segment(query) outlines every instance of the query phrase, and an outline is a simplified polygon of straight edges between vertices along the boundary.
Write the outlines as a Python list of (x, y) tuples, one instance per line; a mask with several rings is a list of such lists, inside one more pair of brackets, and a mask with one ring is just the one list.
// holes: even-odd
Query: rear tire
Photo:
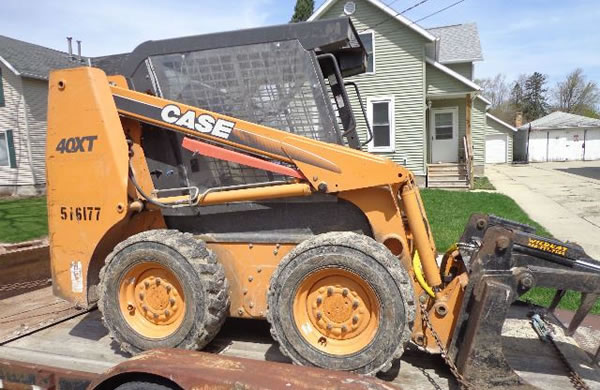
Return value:
[(100, 275), (99, 301), (98, 306), (103, 316), (103, 321), (111, 336), (119, 345), (121, 349), (132, 354), (155, 348), (168, 348), (201, 349), (216, 336), (225, 320), (229, 307), (228, 286), (222, 265), (217, 262), (216, 257), (201, 240), (197, 240), (190, 234), (172, 230), (151, 230), (130, 237), (117, 245), (108, 257)]
[(386, 247), (369, 237), (349, 232), (333, 232), (320, 235), (303, 242), (284, 257), (272, 277), (268, 294), (269, 309), (267, 315), (273, 337), (278, 341), (282, 352), (297, 364), (313, 366), (329, 369), (352, 371), (362, 374), (373, 374), (390, 366), (393, 360), (401, 356), (410, 337), (415, 315), (413, 288), (409, 277), (400, 260), (391, 253)]

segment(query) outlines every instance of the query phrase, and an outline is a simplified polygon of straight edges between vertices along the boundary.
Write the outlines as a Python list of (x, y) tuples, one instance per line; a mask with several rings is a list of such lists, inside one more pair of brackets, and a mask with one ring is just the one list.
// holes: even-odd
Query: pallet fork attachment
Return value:
[(579, 246), (537, 236), (533, 228), (492, 216), (474, 214), (471, 218), (461, 238), (459, 249), (465, 265), (470, 271), (469, 282), (449, 352), (455, 360), (459, 370), (469, 382), (479, 387), (506, 386), (525, 388), (530, 387), (511, 368), (502, 351), (501, 333), (510, 305), (534, 286), (540, 286), (559, 289), (551, 309), (556, 307), (565, 290), (580, 291), (583, 298), (567, 333), (572, 335), (588, 313), (600, 295), (600, 262), (590, 258)]

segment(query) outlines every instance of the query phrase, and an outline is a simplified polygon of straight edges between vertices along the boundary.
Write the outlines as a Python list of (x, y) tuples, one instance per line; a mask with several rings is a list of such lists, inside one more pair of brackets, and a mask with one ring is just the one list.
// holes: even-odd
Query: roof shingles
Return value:
[(17, 72), (26, 77), (48, 80), (49, 72), (54, 69), (61, 69), (86, 65), (70, 59), (67, 53), (22, 41), (0, 35), (0, 56), (14, 68)]
[(426, 30), (439, 39), (439, 46), (438, 61), (441, 63), (452, 63), (478, 61), (483, 61), (483, 56), (477, 26), (474, 22), (462, 24), (430, 28)]
[(528, 129), (531, 125), (531, 130), (554, 129), (581, 128), (600, 127), (600, 119), (593, 118), (559, 111), (557, 111), (519, 127), (520, 130)]

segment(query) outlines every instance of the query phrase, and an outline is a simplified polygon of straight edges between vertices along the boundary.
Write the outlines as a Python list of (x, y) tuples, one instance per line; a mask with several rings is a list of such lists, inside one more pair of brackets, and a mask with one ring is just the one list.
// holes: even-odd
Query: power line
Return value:
[(461, 3), (465, 1), (466, 0), (460, 0), (446, 7), (428, 15), (419, 19), (414, 21), (413, 24), (417, 23), (430, 17), (440, 13)]
[[(430, 0), (421, 0), (421, 1), (403, 10), (398, 12), (394, 15), (393, 16), (394, 18), (407, 12), (423, 4)], [(390, 19), (384, 19), (384, 20), (366, 29), (359, 32), (359, 33), (366, 30), (372, 29), (388, 21)], [(388, 4), (387, 3), (388, 8), (391, 4), (398, 0), (395, 0)]]
[(400, 14), (403, 14), (419, 6), (428, 1), (429, 0), (423, 0), (419, 2), (410, 7), (405, 9), (406, 10), (401, 11)]

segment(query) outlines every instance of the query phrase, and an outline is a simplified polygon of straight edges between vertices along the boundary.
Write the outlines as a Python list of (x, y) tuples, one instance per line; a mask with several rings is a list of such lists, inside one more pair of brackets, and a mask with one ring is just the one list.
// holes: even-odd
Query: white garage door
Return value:
[(506, 163), (507, 155), (507, 135), (487, 135), (486, 138), (486, 163)]
[(585, 131), (585, 160), (600, 160), (600, 129), (589, 129)]
[(584, 151), (583, 147), (584, 131), (577, 129), (570, 130), (553, 130), (549, 132), (548, 143), (548, 161), (572, 161), (583, 160), (583, 155)]

